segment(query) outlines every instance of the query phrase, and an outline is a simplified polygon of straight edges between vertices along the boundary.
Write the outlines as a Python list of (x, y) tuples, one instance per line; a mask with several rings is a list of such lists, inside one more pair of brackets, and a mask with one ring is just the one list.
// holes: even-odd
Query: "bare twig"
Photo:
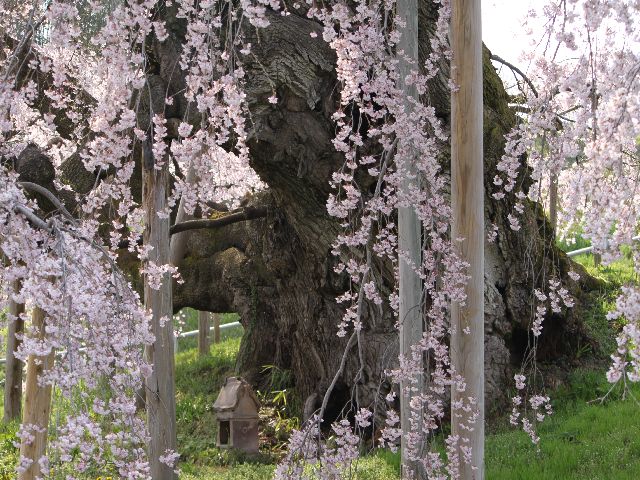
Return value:
[(533, 83), (519, 68), (507, 61), (496, 55), (492, 54), (490, 59), (498, 62), (508, 67), (513, 72), (518, 74), (527, 84), (531, 89), (535, 97), (538, 97), (538, 93)]

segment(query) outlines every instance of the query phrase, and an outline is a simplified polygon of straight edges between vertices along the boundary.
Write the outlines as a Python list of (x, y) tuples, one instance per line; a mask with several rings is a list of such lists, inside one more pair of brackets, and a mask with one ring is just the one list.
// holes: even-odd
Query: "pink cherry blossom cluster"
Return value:
[(510, 423), (515, 426), (520, 425), (524, 431), (528, 434), (532, 442), (537, 445), (541, 438), (537, 434), (536, 425), (541, 422), (549, 415), (553, 413), (552, 407), (550, 401), (550, 397), (541, 395), (532, 395), (526, 402), (526, 377), (521, 373), (514, 375), (515, 384), (518, 394), (512, 398), (512, 411), (510, 415)]
[[(605, 261), (615, 258), (621, 245), (630, 244), (637, 227), (638, 207), (636, 169), (638, 155), (636, 142), (640, 132), (637, 112), (640, 107), (640, 91), (637, 73), (640, 63), (639, 34), (635, 26), (640, 18), (640, 6), (633, 0), (573, 0), (547, 2), (539, 15), (531, 14), (530, 21), (546, 25), (543, 39), (535, 38), (537, 45), (524, 59), (529, 62), (531, 86), (523, 82), (526, 99), (526, 117), (507, 137), (506, 149), (494, 180), (496, 187), (494, 197), (501, 198), (508, 192), (527, 193), (533, 200), (544, 200), (548, 194), (548, 180), (550, 176), (558, 177), (560, 194), (559, 236), (568, 235), (579, 227), (584, 237), (591, 240), (597, 252), (605, 253)], [(526, 192), (522, 191), (521, 174), (525, 156), (533, 178), (537, 183)], [(514, 229), (518, 227), (519, 208), (516, 203), (510, 220)]]
[(546, 294), (539, 289), (534, 289), (534, 294), (537, 301), (535, 317), (531, 329), (535, 337), (539, 337), (542, 332), (542, 325), (545, 315), (550, 311), (553, 313), (562, 313), (562, 307), (571, 308), (574, 306), (574, 301), (566, 288), (562, 286), (560, 280), (553, 278), (548, 281), (548, 290)]
[[(35, 205), (26, 198), (16, 182), (15, 174), (2, 169), (0, 175), (0, 244), (5, 264), (0, 273), (0, 285), (9, 285), (16, 280), (21, 280), (22, 289), (16, 293), (3, 290), (2, 298), (26, 304), (27, 312), (37, 307), (45, 312), (45, 335), (31, 326), (24, 335), (16, 356), (24, 361), (30, 356), (43, 359), (54, 352), (58, 355), (53, 366), (45, 370), (39, 381), (42, 385), (54, 385), (70, 406), (70, 412), (59, 426), (50, 443), (48, 457), (40, 459), (41, 465), (64, 464), (64, 471), (82, 473), (92, 466), (105, 468), (115, 464), (123, 478), (135, 478), (145, 470), (140, 468), (140, 457), (146, 441), (146, 425), (135, 413), (135, 391), (141, 387), (142, 372), (146, 364), (142, 356), (142, 347), (151, 341), (147, 315), (142, 308), (138, 297), (116, 265), (110, 254), (99, 242), (91, 230), (54, 216), (42, 225), (34, 225)], [(33, 442), (32, 430), (43, 426), (22, 425), (20, 440), (25, 443)], [(27, 468), (28, 459), (21, 459), (20, 468)], [(28, 322), (28, 314), (22, 319)]]
[(623, 379), (635, 382), (640, 382), (640, 290), (635, 286), (625, 286), (617, 300), (615, 309), (608, 314), (607, 318), (611, 320), (624, 319), (625, 323), (617, 339), (617, 350), (612, 356), (612, 363), (607, 374), (608, 379), (612, 384)]

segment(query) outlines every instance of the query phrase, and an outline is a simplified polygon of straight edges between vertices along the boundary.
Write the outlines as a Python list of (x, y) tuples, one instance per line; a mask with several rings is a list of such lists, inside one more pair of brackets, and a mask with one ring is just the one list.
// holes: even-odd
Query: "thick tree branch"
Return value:
[(189, 230), (200, 229), (214, 229), (218, 228), (239, 222), (265, 217), (267, 215), (268, 211), (267, 207), (246, 207), (242, 210), (216, 219), (205, 219), (191, 220), (175, 224), (171, 227), (170, 232), (171, 235)]
[(42, 186), (32, 182), (18, 182), (18, 184), (26, 190), (39, 194), (43, 196), (48, 200), (68, 219), (72, 222), (76, 220), (57, 197), (49, 190)]
[[(266, 217), (268, 211), (267, 207), (260, 206), (258, 207), (246, 207), (243, 209), (215, 219), (204, 219), (190, 220), (174, 224), (170, 229), (170, 235), (192, 230), (207, 229), (215, 229), (241, 222)], [(118, 243), (118, 248), (129, 248), (129, 242), (127, 238)], [(141, 240), (137, 244), (142, 245)]]
[(51, 231), (52, 227), (49, 224), (33, 213), (33, 211), (26, 207), (22, 205), (17, 205), (13, 208), (15, 212), (21, 214), (26, 217), (28, 221), (36, 227), (46, 231)]

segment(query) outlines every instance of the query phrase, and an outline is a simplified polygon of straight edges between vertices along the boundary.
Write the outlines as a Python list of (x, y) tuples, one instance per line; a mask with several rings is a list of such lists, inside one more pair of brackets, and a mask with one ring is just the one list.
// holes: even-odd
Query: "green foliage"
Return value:
[(595, 266), (593, 256), (589, 254), (576, 256), (573, 260), (583, 265), (590, 275), (601, 280), (602, 288), (589, 294), (583, 319), (588, 335), (598, 343), (598, 352), (591, 352), (589, 346), (583, 346), (584, 351), (577, 351), (578, 356), (591, 353), (597, 353), (607, 358), (616, 349), (615, 336), (622, 325), (618, 323), (612, 323), (606, 317), (607, 313), (615, 307), (615, 301), (621, 286), (635, 280), (636, 276), (631, 259), (626, 257), (605, 266)]
[(568, 252), (584, 248), (591, 246), (591, 242), (588, 240), (582, 237), (582, 229), (578, 227), (573, 232), (569, 232), (566, 238), (559, 239), (556, 243), (557, 247), (566, 252)]
[(0, 423), (0, 480), (9, 480), (15, 478), (15, 467), (17, 464), (19, 457), (19, 449), (14, 446), (14, 442), (18, 441), (16, 434), (20, 423), (16, 421), (8, 424)]
[(261, 448), (267, 452), (272, 456), (278, 458), (284, 454), (289, 437), (294, 430), (300, 428), (299, 416), (295, 415), (293, 412), (298, 404), (297, 397), (292, 389), (282, 389), (269, 392), (258, 392), (258, 397), (261, 403), (261, 408), (259, 413), (260, 429), (261, 434), (260, 439)]

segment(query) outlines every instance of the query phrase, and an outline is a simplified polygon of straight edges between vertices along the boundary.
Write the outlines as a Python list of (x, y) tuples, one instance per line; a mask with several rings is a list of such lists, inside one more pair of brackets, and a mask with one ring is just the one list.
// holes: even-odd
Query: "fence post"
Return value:
[(210, 313), (205, 311), (198, 311), (198, 347), (199, 355), (202, 356), (207, 355), (209, 351), (209, 321)]
[[(15, 353), (18, 349), (21, 343), (19, 336), (23, 333), (24, 327), (24, 321), (21, 315), (25, 310), (24, 304), (18, 304), (12, 299), (9, 300), (9, 313), (12, 318), (9, 322), (7, 336), (5, 374), (4, 403), (4, 421), (8, 422), (21, 416), (22, 392), (23, 362), (15, 357)], [(12, 286), (13, 292), (19, 293), (21, 286), (20, 281), (15, 280)]]

